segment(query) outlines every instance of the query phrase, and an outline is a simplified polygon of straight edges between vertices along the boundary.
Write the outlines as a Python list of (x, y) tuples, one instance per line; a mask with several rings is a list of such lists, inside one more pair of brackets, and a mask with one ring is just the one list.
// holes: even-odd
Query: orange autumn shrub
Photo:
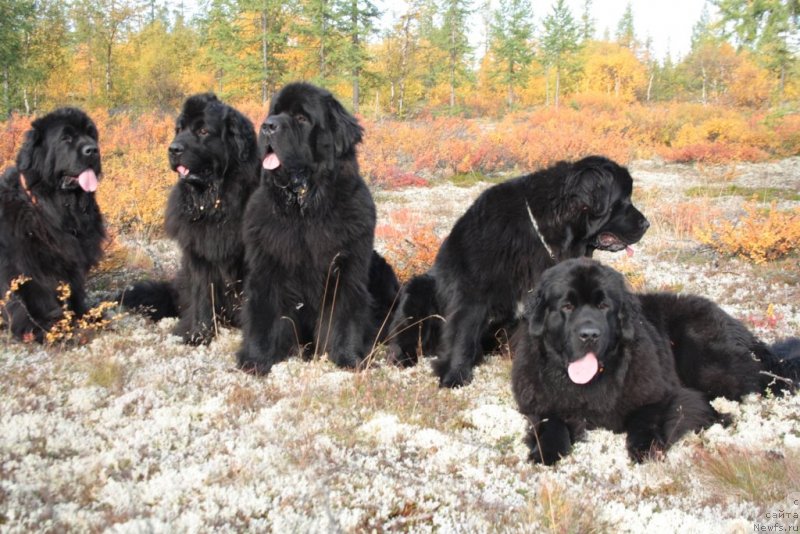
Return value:
[(385, 245), (384, 254), (387, 260), (393, 267), (402, 284), (407, 281), (413, 276), (425, 272), (432, 266), (442, 241), (436, 234), (432, 223), (420, 223), (411, 213), (408, 209), (399, 209), (389, 214), (387, 222), (379, 223), (376, 229), (376, 238), (383, 241)]
[(800, 251), (800, 209), (789, 211), (777, 210), (774, 202), (767, 211), (760, 210), (756, 202), (748, 202), (744, 207), (745, 214), (736, 221), (720, 220), (713, 220), (702, 225), (695, 232), (697, 237), (702, 243), (707, 244), (723, 254), (742, 257), (756, 263), (771, 261)]
[[(683, 124), (666, 146), (658, 150), (666, 160), (680, 162), (698, 161), (716, 163), (731, 161), (762, 161), (770, 157), (770, 153), (774, 153), (776, 142), (774, 130), (767, 125), (763, 116), (757, 115), (748, 116), (725, 108), (714, 107), (704, 112), (699, 118), (688, 114)], [(709, 110), (714, 113), (708, 115)]]
[(32, 118), (17, 114), (13, 114), (9, 119), (0, 125), (0, 173), (7, 167), (15, 164), (16, 155), (24, 139), (25, 132), (29, 129)]
[(793, 114), (791, 115), (786, 115), (775, 120), (772, 127), (774, 132), (773, 151), (775, 155), (783, 157), (796, 155), (800, 154), (800, 114)]
[(723, 216), (722, 209), (713, 205), (709, 198), (700, 198), (685, 202), (669, 203), (656, 202), (652, 207), (647, 210), (647, 215), (654, 227), (661, 227), (666, 228), (679, 239), (687, 239), (695, 236), (698, 229), (708, 220), (713, 220)]
[[(541, 107), (507, 114), (497, 119), (467, 119), (459, 117), (436, 117), (424, 113), (409, 121), (358, 117), (365, 129), (364, 141), (359, 148), (359, 162), (363, 176), (371, 185), (388, 188), (426, 185), (432, 179), (445, 179), (455, 174), (488, 174), (529, 172), (563, 159), (575, 159), (588, 154), (603, 154), (624, 164), (635, 158), (648, 158), (658, 153), (668, 161), (721, 162), (762, 160), (771, 157), (786, 157), (800, 153), (800, 114), (769, 115), (765, 112), (747, 112), (721, 106), (689, 103), (628, 104), (604, 94), (563, 96), (561, 108)], [(99, 109), (89, 110), (99, 129), (104, 173), (98, 197), (109, 224), (123, 232), (160, 233), (168, 192), (176, 178), (168, 167), (166, 151), (173, 134), (174, 118), (179, 110), (138, 114), (109, 112)], [(33, 118), (15, 115), (0, 124), (0, 166), (11, 165)], [(233, 102), (258, 128), (268, 109), (258, 101)]]
[(174, 126), (174, 117), (160, 114), (148, 114), (137, 116), (126, 114), (108, 115), (102, 112), (97, 112), (92, 115), (99, 129), (103, 171), (103, 180), (98, 190), (98, 201), (108, 223), (122, 232), (157, 233), (161, 232), (168, 193), (177, 178), (170, 169), (167, 158), (167, 147), (173, 136)]

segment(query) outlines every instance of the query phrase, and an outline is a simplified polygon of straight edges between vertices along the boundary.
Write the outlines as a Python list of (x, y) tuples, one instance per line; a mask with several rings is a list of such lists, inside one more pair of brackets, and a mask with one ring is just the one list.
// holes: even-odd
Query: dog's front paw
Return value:
[(472, 368), (464, 366), (465, 367), (458, 367), (450, 369), (440, 375), (440, 387), (453, 388), (457, 388), (462, 387), (470, 383), (473, 379)]
[(328, 355), (332, 362), (339, 367), (349, 369), (358, 369), (362, 362), (362, 359), (352, 354), (336, 353), (332, 353)]
[(418, 363), (418, 359), (416, 351), (412, 354), (407, 353), (399, 346), (393, 344), (389, 346), (386, 361), (392, 365), (403, 368), (408, 368), (414, 366)]
[(188, 331), (181, 334), (181, 338), (185, 344), (196, 346), (208, 344), (210, 343), (214, 336), (212, 331), (206, 330), (196, 330), (194, 331)]
[(272, 366), (272, 362), (268, 360), (255, 358), (251, 357), (246, 349), (241, 349), (237, 354), (237, 367), (244, 372), (258, 376), (263, 376), (269, 374)]

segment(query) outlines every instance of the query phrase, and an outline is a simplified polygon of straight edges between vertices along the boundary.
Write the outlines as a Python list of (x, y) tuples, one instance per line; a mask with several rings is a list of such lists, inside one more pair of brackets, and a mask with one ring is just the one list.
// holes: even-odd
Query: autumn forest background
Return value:
[(10, 166), (32, 117), (61, 105), (78, 105), (90, 113), (100, 128), (105, 184), (99, 192), (102, 207), (114, 232), (160, 233), (166, 192), (175, 180), (165, 161), (175, 115), (186, 95), (212, 90), (260, 124), (271, 95), (288, 81), (305, 80), (325, 86), (358, 115), (367, 133), (359, 155), (363, 176), (376, 187), (402, 187), (446, 179), (455, 181), (489, 179), (592, 153), (603, 153), (624, 163), (643, 158), (706, 163), (776, 159), (800, 154), (800, 71), (798, 29), (800, 6), (799, 0), (710, 0), (694, 25), (690, 49), (681, 57), (655, 55), (651, 41), (637, 29), (635, 13), (630, 3), (614, 29), (596, 28), (594, 2), (586, 0), (576, 13), (562, 0), (547, 6), (527, 0), (415, 0), (405, 3), (397, 16), (383, 12), (370, 0), (210, 0), (186, 3), (151, 0), (0, 0), (0, 167)]

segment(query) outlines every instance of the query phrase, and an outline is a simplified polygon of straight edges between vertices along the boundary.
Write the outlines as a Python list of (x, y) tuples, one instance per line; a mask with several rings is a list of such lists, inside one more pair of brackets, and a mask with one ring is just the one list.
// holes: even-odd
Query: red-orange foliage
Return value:
[(17, 153), (23, 141), (24, 134), (30, 127), (31, 118), (15, 114), (10, 119), (2, 123), (0, 139), (0, 172), (7, 167), (14, 164)]
[(432, 224), (419, 222), (408, 209), (399, 209), (389, 214), (388, 221), (379, 223), (376, 229), (376, 238), (385, 241), (385, 255), (388, 262), (392, 264), (400, 281), (405, 282), (413, 276), (424, 272), (432, 266), (442, 240), (436, 235)]
[[(402, 187), (426, 184), (430, 178), (446, 178), (456, 173), (473, 174), (517, 173), (530, 171), (563, 159), (575, 159), (591, 153), (603, 154), (625, 164), (633, 158), (659, 154), (669, 161), (700, 161), (761, 160), (771, 157), (783, 157), (800, 153), (800, 115), (771, 116), (711, 105), (676, 103), (652, 105), (626, 104), (608, 95), (594, 93), (564, 97), (560, 109), (544, 108), (509, 114), (498, 120), (424, 116), (410, 121), (360, 119), (366, 133), (358, 154), (362, 173), (371, 184), (383, 187)], [(109, 223), (122, 231), (151, 231), (161, 229), (167, 192), (176, 179), (167, 164), (166, 149), (172, 134), (175, 113), (109, 114), (102, 110), (89, 110), (99, 128), (104, 174), (98, 197)], [(0, 124), (0, 163), (4, 167), (12, 164), (31, 118), (16, 115)], [(268, 111), (258, 102), (235, 103), (257, 128)]]

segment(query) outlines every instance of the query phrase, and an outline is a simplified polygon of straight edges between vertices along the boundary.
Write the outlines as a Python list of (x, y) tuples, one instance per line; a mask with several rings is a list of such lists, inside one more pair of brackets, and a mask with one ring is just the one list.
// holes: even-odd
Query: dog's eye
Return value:
[(609, 305), (607, 301), (601, 301), (597, 306), (597, 308), (601, 310), (605, 310), (609, 308)]
[(69, 143), (72, 141), (72, 136), (68, 135), (69, 134), (64, 134), (63, 136), (62, 134), (61, 140), (62, 142)]
[(295, 117), (295, 120), (300, 123), (303, 124), (308, 122), (308, 118), (301, 114), (297, 114)]
[(574, 305), (571, 303), (567, 302), (562, 305), (561, 309), (566, 312), (570, 312), (574, 310)]
[(201, 136), (206, 136), (210, 133), (209, 132), (207, 128), (202, 128), (198, 129), (198, 134)]

